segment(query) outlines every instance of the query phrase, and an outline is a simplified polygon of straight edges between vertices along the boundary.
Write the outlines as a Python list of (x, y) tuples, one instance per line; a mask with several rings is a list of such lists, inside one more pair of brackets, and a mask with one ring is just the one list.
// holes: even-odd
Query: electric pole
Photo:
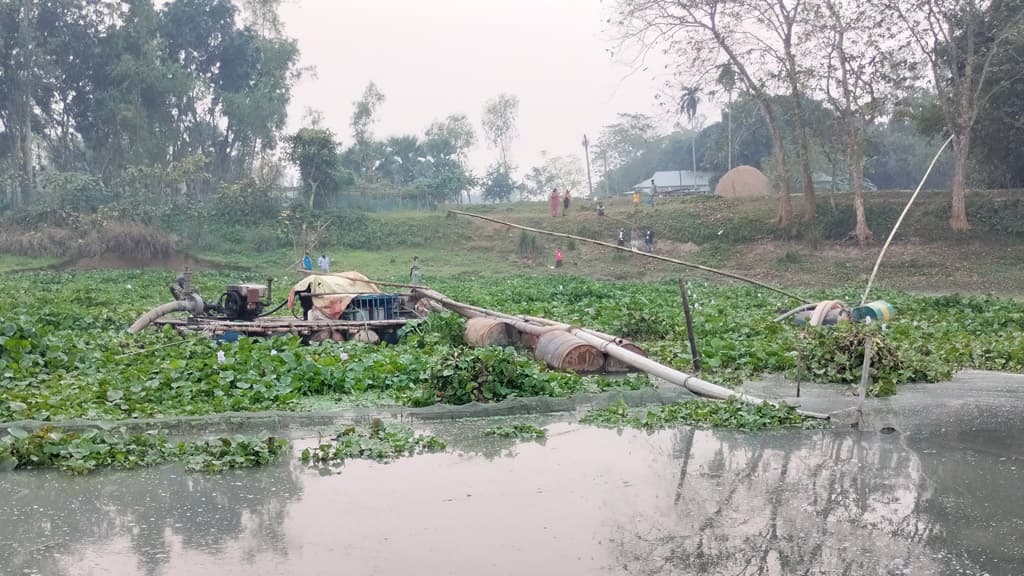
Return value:
[(605, 187), (606, 197), (610, 197), (610, 176), (608, 168), (608, 157), (607, 150), (603, 150), (602, 153), (604, 168), (604, 173)]
[(589, 196), (593, 198), (593, 189), (591, 175), (591, 171), (589, 153), (589, 143), (588, 138), (584, 134), (582, 143), (585, 151), (588, 184)]

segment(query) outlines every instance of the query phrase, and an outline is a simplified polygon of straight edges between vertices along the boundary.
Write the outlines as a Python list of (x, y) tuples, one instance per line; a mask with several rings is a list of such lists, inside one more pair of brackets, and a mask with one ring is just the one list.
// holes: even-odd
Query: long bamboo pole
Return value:
[(529, 227), (477, 214), (449, 208), (450, 213), (467, 216), (514, 228), (545, 235), (570, 239), (630, 253), (649, 258), (679, 265), (730, 278), (751, 284), (780, 294), (805, 303), (811, 303), (811, 301), (786, 291), (759, 281), (728, 272), (693, 263), (645, 252), (638, 252), (626, 247), (621, 247), (614, 244), (578, 236)]

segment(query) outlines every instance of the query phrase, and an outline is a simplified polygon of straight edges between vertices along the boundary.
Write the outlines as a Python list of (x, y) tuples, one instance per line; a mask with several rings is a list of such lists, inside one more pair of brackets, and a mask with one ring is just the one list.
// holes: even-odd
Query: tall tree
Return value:
[(981, 111), (992, 97), (1010, 84), (1007, 78), (994, 82), (991, 76), (995, 64), (1020, 34), (1024, 12), (1017, 1), (1010, 0), (886, 0), (885, 6), (894, 21), (917, 49), (917, 54), (930, 72), (931, 86), (938, 97), (946, 127), (953, 140), (954, 162), (950, 223), (954, 231), (969, 230), (966, 208), (966, 181), (973, 128)]
[(518, 115), (519, 100), (515, 95), (502, 94), (487, 102), (484, 109), (482, 124), (485, 136), (489, 144), (498, 151), (500, 165), (511, 168), (511, 146), (517, 134), (516, 123)]
[(729, 0), (618, 0), (616, 21), (622, 42), (639, 44), (644, 50), (654, 48), (679, 57), (682, 68), (680, 73), (690, 79), (692, 84), (726, 64), (731, 66), (744, 90), (758, 101), (772, 136), (774, 157), (774, 180), (779, 189), (779, 208), (776, 223), (787, 228), (793, 220), (787, 153), (784, 144), (781, 120), (777, 106), (771, 99), (770, 89), (775, 79), (773, 69), (762, 65), (765, 58), (763, 38), (757, 34), (751, 34), (745, 25), (749, 19), (749, 7)]
[(812, 13), (817, 26), (815, 36), (823, 57), (820, 61), (821, 68), (818, 75), (827, 100), (840, 119), (843, 129), (850, 188), (853, 193), (856, 219), (855, 236), (862, 246), (870, 242), (872, 235), (866, 219), (863, 194), (864, 188), (864, 148), (865, 132), (878, 118), (887, 113), (903, 94), (911, 78), (910, 63), (904, 58), (908, 47), (899, 45), (898, 41), (878, 34), (885, 24), (885, 14), (869, 3), (856, 0), (822, 0)]
[(286, 158), (299, 169), (309, 211), (314, 209), (319, 195), (338, 191), (343, 182), (343, 178), (338, 155), (338, 145), (333, 134), (330, 130), (319, 128), (303, 128), (287, 138)]
[(650, 145), (658, 139), (660, 135), (653, 119), (649, 115), (634, 113), (618, 113), (616, 122), (603, 127), (598, 137), (596, 156), (607, 156), (610, 169), (616, 169), (644, 154)]
[(471, 123), (464, 114), (449, 115), (444, 121), (434, 122), (427, 128), (423, 147), (426, 157), (427, 186), (433, 190), (432, 197), (437, 199), (461, 201), (461, 196), (464, 191), (468, 198), (475, 180), (465, 165), (466, 156), (476, 141), (476, 136)]
[(807, 58), (797, 58), (798, 49), (807, 44), (808, 31), (815, 28), (815, 22), (805, 23), (809, 1), (805, 0), (746, 0), (749, 7), (756, 16), (755, 20), (769, 33), (763, 37), (772, 38), (774, 42), (761, 42), (759, 52), (765, 55), (772, 61), (777, 72), (777, 82), (786, 87), (789, 94), (792, 113), (790, 120), (795, 128), (800, 166), (800, 173), (804, 198), (804, 221), (813, 221), (816, 215), (816, 196), (813, 181), (809, 138), (802, 105), (807, 91), (805, 78), (809, 76)]
[(376, 121), (376, 113), (378, 109), (386, 100), (385, 96), (372, 81), (366, 87), (361, 98), (355, 102), (350, 124), (351, 124), (354, 140), (352, 148), (346, 152), (346, 158), (350, 167), (362, 178), (369, 179), (373, 177), (373, 170), (380, 159), (382, 151), (378, 143), (373, 140), (372, 128)]
[(692, 132), (691, 142), (692, 172), (697, 172), (696, 145), (698, 131), (695, 122), (699, 105), (701, 100), (699, 88), (690, 86), (683, 88), (679, 104), (679, 112), (685, 116), (691, 125), (690, 128)]

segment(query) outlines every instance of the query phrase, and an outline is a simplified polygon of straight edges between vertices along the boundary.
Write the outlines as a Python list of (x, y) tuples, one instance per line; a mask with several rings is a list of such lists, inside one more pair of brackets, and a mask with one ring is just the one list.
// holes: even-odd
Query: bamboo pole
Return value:
[(545, 235), (570, 239), (630, 253), (657, 260), (671, 263), (734, 279), (754, 285), (805, 303), (811, 303), (811, 301), (786, 291), (761, 282), (732, 273), (693, 263), (683, 261), (655, 254), (635, 251), (630, 248), (620, 247), (614, 244), (564, 233), (553, 232), (512, 223), (481, 215), (454, 209), (448, 209), (450, 213), (463, 215), (514, 228)]

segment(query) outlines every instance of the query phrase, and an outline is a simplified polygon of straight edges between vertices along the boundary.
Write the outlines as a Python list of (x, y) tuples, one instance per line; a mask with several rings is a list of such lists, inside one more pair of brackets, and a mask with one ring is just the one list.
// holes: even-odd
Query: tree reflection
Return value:
[[(127, 539), (143, 573), (157, 575), (171, 558), (172, 546), (176, 541), (186, 548), (217, 552), (232, 545), (243, 546), (243, 557), (252, 559), (254, 551), (286, 556), (284, 522), (288, 505), (303, 494), (298, 468), (289, 461), (264, 468), (216, 475), (187, 474), (178, 466), (167, 466), (145, 471), (100, 473), (85, 477), (71, 477), (63, 474), (26, 472), (8, 474), (0, 479), (0, 491), (11, 491), (3, 503), (4, 521), (0, 523), (0, 564), (8, 574), (71, 574), (60, 560), (82, 550), (97, 549), (120, 537)], [(37, 542), (35, 547), (16, 547), (14, 543)]]
[(931, 497), (933, 489), (917, 455), (895, 439), (824, 432), (816, 434), (772, 434), (756, 435), (683, 429), (678, 434), (676, 455), (681, 467), (671, 514), (638, 530), (625, 534), (615, 545), (621, 567), (629, 574), (718, 574), (727, 575), (860, 574), (915, 573), (938, 573), (933, 554), (923, 544), (940, 529), (938, 523), (922, 510), (921, 502)]

